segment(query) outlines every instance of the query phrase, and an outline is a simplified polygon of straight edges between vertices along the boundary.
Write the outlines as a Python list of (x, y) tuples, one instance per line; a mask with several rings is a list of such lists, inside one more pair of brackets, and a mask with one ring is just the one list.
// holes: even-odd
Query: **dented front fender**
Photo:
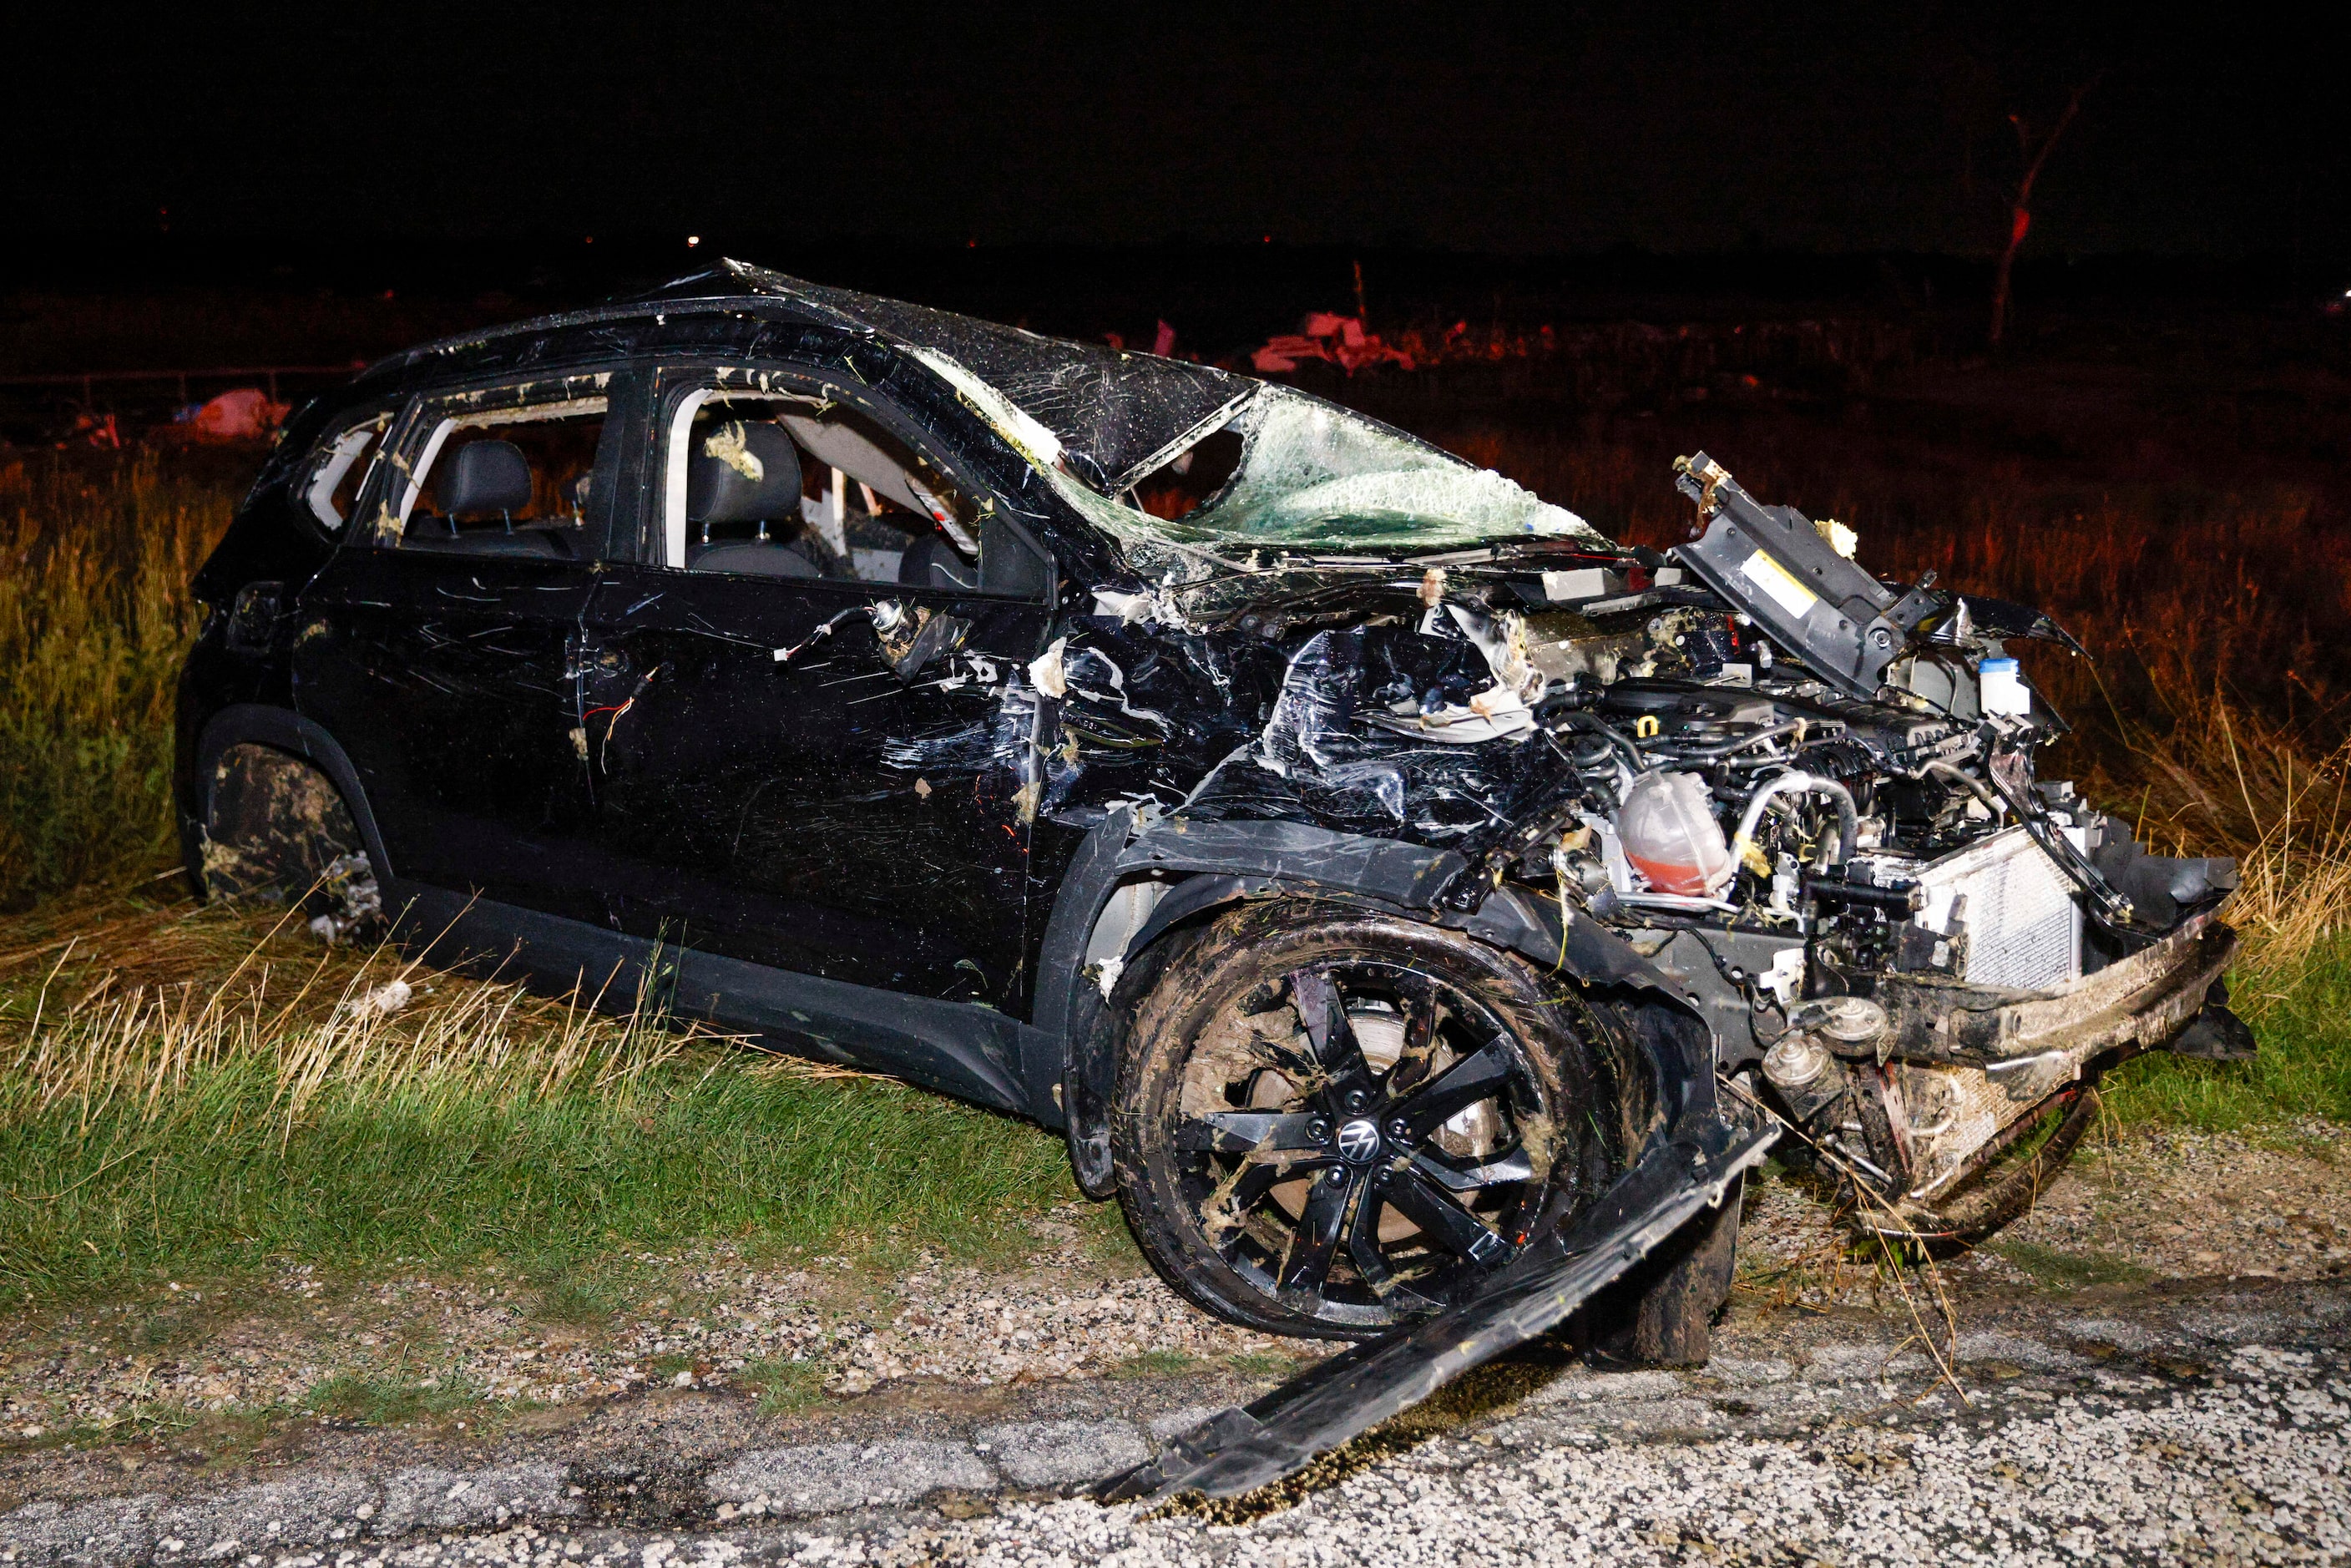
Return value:
[[(1044, 1055), (1027, 1066), (1030, 1095), (1047, 1124), (1065, 1128), (1081, 1186), (1100, 1196), (1111, 1190), (1108, 1116), (1115, 1067), (1111, 995), (1124, 967), (1175, 925), (1240, 899), (1299, 894), (1373, 906), (1453, 929), (1518, 956), (1581, 986), (1622, 988), (1668, 1005), (1697, 1021), (1687, 1043), (1654, 1047), (1661, 1102), (1670, 1120), (1711, 1100), (1714, 1052), (1704, 1018), (1668, 977), (1609, 929), (1570, 912), (1563, 927), (1556, 913), (1512, 889), (1498, 890), (1471, 911), (1439, 910), (1439, 897), (1467, 864), (1453, 852), (1280, 821), (1165, 820), (1142, 828), (1123, 807), (1092, 831), (1071, 865), (1050, 921), (1040, 961), (1036, 1038)], [(1104, 929), (1121, 889), (1139, 882), (1160, 887), (1144, 913), (1118, 930)]]

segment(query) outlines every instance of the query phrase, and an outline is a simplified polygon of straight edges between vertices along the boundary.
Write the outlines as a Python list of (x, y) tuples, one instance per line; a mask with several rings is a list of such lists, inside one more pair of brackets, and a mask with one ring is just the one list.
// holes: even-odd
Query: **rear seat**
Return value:
[(413, 519), (402, 542), (402, 549), (483, 556), (524, 556), (562, 559), (577, 559), (566, 538), (544, 526), (528, 525), (509, 532), (500, 527), (478, 525), (452, 533), (446, 530), (445, 519), (435, 517)]
[(402, 538), (402, 549), (488, 556), (525, 556), (563, 559), (574, 559), (574, 551), (554, 528), (569, 531), (569, 525), (526, 524), (517, 529), (510, 521), (514, 513), (529, 511), (535, 493), (530, 462), (514, 443), (490, 439), (469, 442), (450, 455), (433, 476), (432, 485), (441, 513), (411, 517)]

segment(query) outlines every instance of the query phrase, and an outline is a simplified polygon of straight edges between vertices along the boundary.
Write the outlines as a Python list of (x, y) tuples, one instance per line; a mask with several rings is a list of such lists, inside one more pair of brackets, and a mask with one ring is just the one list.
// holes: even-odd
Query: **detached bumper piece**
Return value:
[(2227, 1007), (2225, 982), (2215, 982), (2200, 1012), (2168, 1048), (2176, 1055), (2213, 1061), (2243, 1061), (2254, 1060), (2259, 1051), (2252, 1029)]
[(1776, 1124), (1716, 1122), (1694, 1133), (1656, 1141), (1630, 1171), (1584, 1214), (1533, 1244), (1469, 1301), (1389, 1336), (1336, 1355), (1245, 1407), (1229, 1407), (1167, 1447), (1158, 1458), (1096, 1489), (1101, 1501), (1116, 1502), (1196, 1492), (1217, 1498), (1242, 1495), (1293, 1474), (1321, 1455), (1426, 1398), (1459, 1375), (1557, 1325), (1698, 1214), (1718, 1204), (1740, 1174), (1761, 1160), (1778, 1134)]
[(2040, 1109), (2098, 1064), (2156, 1050), (2220, 1060), (2241, 1060), (2253, 1051), (2250, 1030), (2226, 1009), (2222, 974), (2237, 950), (2236, 934), (2207, 914), (2195, 915), (2144, 949), (2064, 988), (2032, 996), (1910, 974), (1880, 977), (1876, 998), (1887, 1019), (1886, 1036), (1859, 1048), (1859, 1060), (1884, 1059), (1887, 1117), (1898, 1133), (1904, 1174), (1886, 1194), (1928, 1233), (1937, 1232), (1936, 1210), (2001, 1155)]

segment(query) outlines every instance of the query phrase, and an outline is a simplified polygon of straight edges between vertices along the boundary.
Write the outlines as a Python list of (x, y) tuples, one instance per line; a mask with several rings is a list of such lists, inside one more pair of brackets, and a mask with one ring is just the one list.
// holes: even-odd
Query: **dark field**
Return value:
[[(395, 1014), (368, 1009), (369, 990), (402, 969), (398, 956), (329, 953), (265, 921), (189, 905), (172, 871), (166, 792), (172, 674), (195, 622), (185, 582), (225, 525), (258, 452), (0, 448), (0, 1279), (41, 1293), (299, 1259), (349, 1266), (502, 1250), (559, 1272), (642, 1247), (725, 1235), (778, 1248), (884, 1247), (917, 1214), (929, 1239), (983, 1249), (1006, 1224), (1071, 1196), (1056, 1139), (880, 1082), (810, 1078), (711, 1041), (410, 969), (417, 999)], [(2053, 332), (2006, 363), (1968, 365), (1913, 335), (1880, 363), (1760, 360), (1645, 342), (1638, 365), (1498, 354), (1424, 372), (1311, 382), (1520, 480), (1622, 539), (1666, 547), (1685, 538), (1689, 510), (1670, 489), (1670, 459), (1703, 447), (1759, 497), (1854, 526), (1865, 566), (2038, 604), (2095, 651), (2095, 663), (2035, 646), (2032, 670), (2078, 728), (2043, 772), (2075, 778), (2157, 841), (2245, 857), (2249, 876), (2234, 914), (2251, 946), (2237, 992), (2265, 1049), (2245, 1068), (2154, 1060), (2133, 1065), (2109, 1103), (2118, 1116), (2230, 1127), (2351, 1115), (2351, 942), (2339, 928), (2351, 878), (2339, 794), (2351, 678), (2351, 519), (2336, 482), (2351, 439), (2351, 391), (2334, 323), (2266, 317), (2195, 319), (2166, 334), (2106, 326)]]

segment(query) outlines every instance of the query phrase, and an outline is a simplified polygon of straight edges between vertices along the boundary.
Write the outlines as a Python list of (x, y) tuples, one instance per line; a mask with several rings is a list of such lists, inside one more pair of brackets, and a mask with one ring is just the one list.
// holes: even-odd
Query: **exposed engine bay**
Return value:
[[(2086, 1034), (2061, 1045), (1962, 1027), (2021, 997), (2073, 994), (2178, 936), (2237, 884), (2232, 862), (2147, 855), (2123, 822), (2091, 809), (2069, 784), (2035, 780), (2033, 753), (2065, 731), (2005, 646), (2016, 635), (2069, 641), (2036, 615), (1921, 585), (1896, 594), (1853, 566), (1849, 530), (1757, 504), (1703, 454), (1681, 465), (1680, 486), (1698, 501), (1704, 533), (1674, 554), (1698, 581), (1530, 614), (1530, 651), (1552, 642), (1562, 665), (1605, 645), (1629, 611), (1647, 645), (1614, 671), (1557, 669), (1539, 718), (1571, 758), (1587, 797), (1518, 856), (1515, 875), (1553, 878), (1560, 901), (1641, 933), (1635, 946), (1697, 946), (1748, 1005), (1750, 1030), (1719, 1029), (1726, 1071), (1755, 1061), (1781, 1107), (1812, 1142), (1902, 1212), (1930, 1207), (1997, 1153), (2002, 1134), (2119, 1046), (2160, 1043)], [(2207, 959), (2181, 1008), (2199, 1018), (2219, 967)], [(2242, 1027), (2217, 1009), (2208, 1031)]]
[[(2123, 824), (2087, 807), (2067, 785), (2032, 781), (2032, 751), (2052, 726), (1995, 639), (1964, 632), (1896, 666), (1879, 700), (1848, 698), (1788, 664), (1731, 674), (1703, 665), (1572, 688), (1569, 706), (1544, 723), (1573, 759), (1589, 792), (1541, 855), (1521, 854), (1511, 872), (1530, 880), (1549, 873), (1559, 898), (1664, 949), (1695, 943), (1748, 1004), (1750, 1028), (1722, 1027), (1723, 1066), (1735, 1071), (1759, 1051), (1762, 1074), (1800, 1124), (1894, 1196), (1929, 1201), (1969, 1172), (1972, 1157), (2033, 1104), (2080, 1075), (2088, 1053), (2038, 1063), (1995, 1084), (1985, 1064), (1901, 1061), (1879, 987), (1960, 1004), (1963, 996), (2059, 992), (2125, 959), (2234, 885), (2228, 863), (2147, 856)], [(1682, 619), (1681, 647), (1696, 633), (1720, 650), (1737, 629)]]
[[(2209, 917), (2237, 883), (2232, 862), (2150, 855), (2067, 784), (2037, 779), (2034, 755), (2067, 729), (2023, 673), (2009, 644), (2031, 639), (2081, 651), (2046, 618), (2018, 605), (1917, 585), (1889, 588), (1855, 564), (1852, 530), (1757, 502), (1703, 453), (1678, 465), (1680, 487), (1698, 505), (1691, 542), (1666, 554), (1609, 545), (1502, 547), (1413, 561), (1420, 578), (1398, 580), (1395, 562), (1285, 559), (1285, 600), (1224, 607), (1227, 624), (1296, 643), (1262, 731), (1170, 805), (1190, 819), (1283, 817), (1449, 846), (1466, 862), (1438, 902), (1466, 913), (1504, 889), (1568, 923), (1594, 921), (1667, 974), (1714, 1030), (1720, 1069), (1796, 1129), (1788, 1157), (1823, 1160), (1849, 1182), (1881, 1229), (1976, 1235), (2011, 1216), (1949, 1207), (1951, 1197), (2121, 1055), (2162, 1046), (2217, 1057), (2251, 1051), (2220, 979), (2234, 939)], [(1075, 767), (1048, 772), (1047, 809), (1073, 793)], [(1063, 706), (1065, 730), (1096, 721), (1081, 687)], [(1194, 590), (1212, 601), (1229, 578)]]

